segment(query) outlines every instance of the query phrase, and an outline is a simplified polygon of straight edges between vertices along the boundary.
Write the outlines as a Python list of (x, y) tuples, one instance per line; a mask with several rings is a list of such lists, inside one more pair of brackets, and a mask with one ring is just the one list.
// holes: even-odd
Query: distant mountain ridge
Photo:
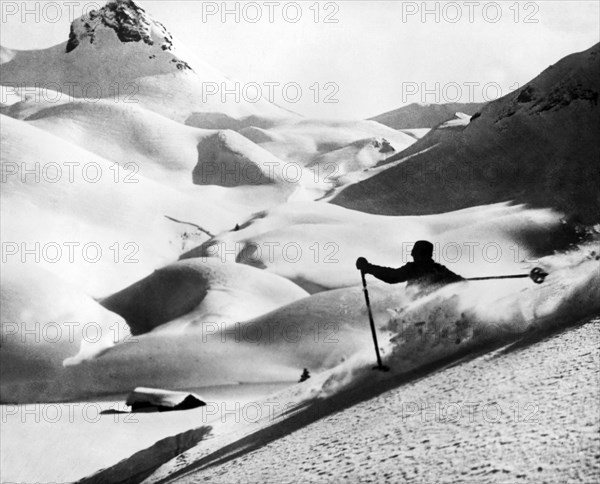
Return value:
[(394, 129), (404, 129), (435, 128), (440, 124), (453, 118), (456, 113), (460, 112), (471, 116), (481, 110), (486, 103), (457, 103), (435, 104), (412, 103), (412, 104), (369, 118)]

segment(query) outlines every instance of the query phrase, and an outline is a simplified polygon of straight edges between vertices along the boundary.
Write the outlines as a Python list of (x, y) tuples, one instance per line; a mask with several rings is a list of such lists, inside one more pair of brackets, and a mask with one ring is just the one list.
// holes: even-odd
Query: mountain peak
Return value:
[(110, 0), (101, 9), (91, 11), (72, 22), (69, 38), (66, 48), (67, 53), (71, 52), (81, 44), (85, 42), (92, 44), (98, 42), (98, 34), (101, 30), (112, 29), (122, 43), (133, 42), (142, 42), (150, 46), (159, 45), (162, 50), (167, 51), (172, 50), (173, 44), (172, 36), (161, 23), (154, 20), (140, 7), (132, 0)]

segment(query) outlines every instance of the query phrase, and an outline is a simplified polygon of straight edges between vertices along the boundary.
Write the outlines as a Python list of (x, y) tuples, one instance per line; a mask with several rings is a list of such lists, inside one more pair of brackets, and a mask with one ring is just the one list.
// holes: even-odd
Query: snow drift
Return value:
[[(414, 241), (421, 239), (431, 240), (437, 246), (435, 257), (454, 271), (468, 277), (481, 275), (520, 272), (521, 261), (525, 258), (544, 254), (559, 244), (564, 235), (561, 215), (552, 211), (500, 204), (423, 217), (395, 217), (366, 214), (332, 205), (315, 202), (298, 202), (283, 205), (257, 213), (240, 226), (240, 230), (225, 232), (208, 240), (198, 247), (182, 254), (181, 258), (198, 257), (217, 258), (259, 267), (292, 280), (312, 293), (325, 290), (356, 285), (360, 282), (354, 263), (360, 255), (379, 265), (398, 267), (411, 260), (409, 255)], [(491, 248), (495, 248), (494, 253), (486, 253)]]
[(233, 323), (260, 315), (305, 296), (307, 293), (291, 282), (278, 276), (243, 265), (224, 263), (217, 259), (187, 259), (158, 270), (151, 275), (127, 288), (102, 300), (102, 305), (125, 318), (134, 335), (146, 333), (163, 324), (185, 315), (190, 322), (195, 321), (197, 325), (209, 321), (217, 321), (221, 323)]
[(41, 269), (5, 263), (2, 270), (1, 312), (2, 330), (2, 348), (0, 352), (1, 390), (0, 400), (4, 403), (32, 400), (34, 396), (63, 391), (77, 386), (77, 382), (72, 382), (65, 378), (66, 367), (92, 359), (117, 343), (125, 340), (131, 334), (123, 318), (103, 307), (72, 285)]
[[(157, 267), (177, 258), (180, 253), (186, 227), (166, 219), (165, 215), (186, 221), (193, 221), (209, 230), (218, 232), (236, 224), (237, 215), (198, 197), (193, 187), (175, 189), (144, 177), (144, 170), (135, 164), (130, 168), (121, 167), (27, 123), (1, 115), (2, 171), (4, 179), (2, 190), (2, 230), (5, 241), (14, 244), (18, 252), (7, 259), (41, 266), (71, 282), (79, 284), (92, 295), (101, 296), (141, 278)], [(93, 263), (83, 257), (81, 250), (88, 243), (100, 248), (100, 258)], [(56, 243), (61, 250), (60, 257), (49, 259), (40, 255), (42, 248)], [(31, 250), (38, 246), (37, 255), (26, 257), (21, 252), (23, 244)], [(69, 243), (77, 243), (77, 256), (69, 257), (67, 247)]]

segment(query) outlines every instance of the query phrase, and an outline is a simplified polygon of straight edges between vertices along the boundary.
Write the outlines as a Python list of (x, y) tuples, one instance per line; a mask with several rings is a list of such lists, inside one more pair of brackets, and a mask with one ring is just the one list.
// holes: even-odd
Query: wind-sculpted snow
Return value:
[[(177, 258), (185, 242), (182, 237), (190, 228), (167, 219), (165, 214), (180, 220), (191, 221), (217, 232), (235, 224), (236, 216), (199, 198), (193, 186), (176, 188), (146, 178), (144, 168), (135, 163), (126, 169), (25, 122), (2, 116), (2, 168), (3, 180), (1, 205), (3, 241), (16, 249), (14, 254), (4, 256), (7, 260), (40, 266), (81, 287), (93, 296), (103, 296), (139, 279), (153, 270)], [(82, 256), (81, 248), (89, 243), (100, 249), (100, 258), (92, 263)], [(60, 248), (59, 257), (52, 253), (52, 260), (41, 256), (42, 248), (52, 246)], [(76, 244), (76, 254), (69, 256), (68, 243)], [(35, 252), (27, 257), (20, 251), (24, 247)], [(205, 239), (206, 235), (200, 234), (198, 241)], [(24, 176), (26, 169), (32, 174)]]
[[(155, 271), (152, 275), (117, 293), (101, 301), (102, 305), (125, 318), (134, 335), (146, 333), (163, 324), (185, 315), (185, 320), (191, 327), (207, 322), (232, 323), (257, 316), (306, 296), (306, 292), (286, 279), (247, 266), (234, 264), (224, 264), (214, 259), (188, 259)], [(179, 326), (175, 321), (172, 326)], [(183, 327), (177, 330), (183, 332)]]
[(117, 343), (126, 339), (129, 331), (123, 318), (109, 311), (75, 287), (42, 269), (4, 263), (2, 270), (1, 327), (1, 393), (0, 398), (2, 402), (39, 401), (50, 395), (70, 392), (78, 383), (65, 378), (66, 367), (92, 359)]
[[(65, 401), (97, 394), (111, 394), (128, 391), (137, 386), (145, 386), (180, 389), (237, 383), (297, 381), (302, 368), (307, 367), (316, 372), (335, 367), (355, 354), (369, 348), (369, 331), (361, 291), (358, 287), (338, 290), (307, 297), (306, 293), (288, 281), (249, 267), (212, 261), (188, 260), (163, 269), (144, 280), (102, 301), (115, 317), (128, 325), (121, 328), (121, 339), (112, 348), (73, 365), (57, 369), (50, 379), (42, 375), (39, 382), (43, 391), (30, 388), (12, 392), (13, 402)], [(376, 315), (381, 321), (388, 315), (387, 308), (403, 300), (401, 295), (391, 287), (372, 287), (371, 293)], [(73, 343), (70, 354), (83, 353), (84, 349)], [(31, 346), (31, 356), (43, 350)]]
[[(212, 113), (196, 113), (186, 120), (186, 124), (204, 129), (230, 129), (236, 131), (257, 146), (252, 150), (246, 148), (245, 153), (254, 151), (261, 154), (263, 161), (259, 165), (264, 173), (268, 166), (273, 164), (271, 156), (264, 156), (267, 152), (283, 163), (284, 177), (305, 186), (317, 184), (322, 195), (331, 191), (334, 187), (355, 181), (346, 176), (351, 173), (360, 173), (363, 179), (370, 175), (367, 169), (380, 163), (411, 146), (416, 140), (414, 136), (394, 130), (375, 121), (350, 121), (306, 119), (290, 116), (284, 119), (250, 116), (236, 120), (224, 115)], [(296, 170), (302, 170), (304, 176), (296, 176)]]
[[(116, 163), (125, 165), (134, 163), (142, 167), (145, 175), (162, 183), (179, 186), (189, 186), (190, 182), (200, 185), (215, 185), (232, 187), (279, 183), (283, 185), (290, 185), (281, 174), (282, 162), (266, 151), (235, 132), (198, 129), (183, 125), (143, 108), (138, 104), (119, 104), (104, 100), (92, 103), (77, 99), (64, 104), (24, 103), (5, 110), (10, 117), (22, 118), (29, 123)], [(316, 185), (308, 174), (304, 176), (307, 184)], [(296, 187), (290, 186), (287, 191), (292, 192)]]
[[(229, 130), (201, 129), (183, 125), (158, 114), (139, 103), (117, 103), (102, 99), (92, 103), (62, 95), (58, 102), (47, 102), (41, 92), (27, 90), (27, 97), (1, 109), (2, 114), (25, 121), (120, 165), (136, 163), (143, 167), (145, 175), (156, 180), (180, 186), (192, 182), (199, 185), (228, 187), (278, 185), (280, 202), (293, 197), (297, 199), (317, 199), (328, 193), (333, 187), (344, 183), (344, 177), (350, 173), (360, 172), (381, 162), (414, 142), (413, 138), (393, 131), (376, 123), (333, 123), (319, 122), (299, 124), (281, 121), (271, 130), (262, 130), (254, 126), (244, 129), (239, 133)], [(302, 140), (291, 157), (284, 161), (273, 154), (278, 148), (290, 145)], [(391, 142), (383, 136), (361, 138), (366, 135), (378, 133), (390, 136)]]
[(29, 124), (60, 137), (113, 162), (123, 165), (135, 163), (143, 169), (144, 175), (163, 183), (168, 180), (172, 184), (180, 184), (189, 183), (193, 169), (198, 162), (197, 145), (211, 132), (189, 128), (141, 107), (137, 104), (114, 103), (103, 99), (93, 104), (79, 99), (65, 104), (42, 106), (35, 112), (29, 112), (25, 120)]
[[(232, 131), (220, 131), (207, 137), (198, 144), (198, 163), (192, 174), (194, 183), (201, 185), (216, 185), (228, 187), (233, 187), (241, 185), (263, 185), (279, 182), (285, 185), (286, 180), (282, 173), (283, 162), (259, 146), (250, 142), (244, 137)], [(308, 178), (307, 173), (304, 178)]]
[(454, 271), (467, 277), (521, 272), (521, 261), (530, 256), (543, 254), (554, 247), (548, 244), (548, 233), (553, 235), (552, 243), (557, 246), (563, 234), (560, 214), (547, 210), (535, 210), (503, 204), (472, 208), (445, 214), (420, 217), (396, 217), (373, 215), (316, 202), (298, 202), (285, 204), (256, 214), (239, 226), (239, 230), (224, 232), (183, 254), (180, 258), (205, 257), (242, 263), (265, 269), (290, 279), (311, 292), (351, 286), (361, 282), (353, 262), (362, 255), (375, 264), (396, 267), (410, 261), (410, 250), (415, 240), (429, 239), (438, 246), (436, 257)]
[(344, 173), (343, 169), (342, 162), (358, 164), (358, 169), (369, 167), (370, 163), (361, 162), (355, 151), (358, 145), (376, 141), (379, 154), (377, 161), (384, 159), (396, 152), (400, 152), (412, 145), (416, 141), (413, 137), (373, 121), (344, 121), (289, 118), (265, 127), (257, 126), (261, 130), (244, 128), (240, 132), (268, 151), (284, 161), (292, 161), (304, 166), (317, 163), (328, 165), (329, 172), (317, 172), (320, 178)]

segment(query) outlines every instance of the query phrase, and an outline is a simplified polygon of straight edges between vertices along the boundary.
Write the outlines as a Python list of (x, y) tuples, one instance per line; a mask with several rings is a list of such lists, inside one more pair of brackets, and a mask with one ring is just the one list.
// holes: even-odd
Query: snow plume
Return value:
[(376, 364), (372, 345), (334, 369), (315, 377), (307, 396), (325, 398), (346, 390), (369, 391), (366, 387), (377, 386), (381, 381), (443, 361), (471, 354), (477, 349), (492, 348), (530, 336), (540, 335), (575, 324), (585, 318), (600, 314), (600, 257), (596, 244), (583, 245), (567, 253), (553, 255), (539, 260), (537, 265), (549, 273), (544, 283), (539, 285), (529, 282), (524, 288), (511, 281), (467, 282), (450, 285), (426, 296), (417, 298), (402, 308), (390, 311), (391, 317), (387, 324), (378, 330), (383, 362), (392, 369), (389, 373), (372, 372), (371, 368)]

